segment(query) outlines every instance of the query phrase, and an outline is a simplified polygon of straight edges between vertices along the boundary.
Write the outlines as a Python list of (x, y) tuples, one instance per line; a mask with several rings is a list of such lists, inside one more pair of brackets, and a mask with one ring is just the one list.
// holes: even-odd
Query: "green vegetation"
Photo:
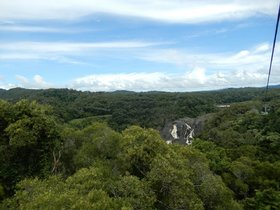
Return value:
[(209, 161), (209, 166), (214, 173), (221, 176), (224, 182), (234, 193), (236, 199), (241, 200), (244, 205), (245, 209), (280, 209), (280, 184), (280, 129), (279, 125), (280, 113), (280, 100), (275, 100), (270, 102), (272, 106), (268, 115), (261, 115), (259, 112), (260, 104), (255, 102), (237, 104), (229, 109), (221, 111), (215, 115), (212, 119), (210, 119), (204, 132), (200, 137), (202, 140), (196, 140), (192, 146), (204, 153)]
[[(84, 93), (75, 91), (59, 90), (35, 91), (18, 89), (19, 93), (9, 95), (9, 101), (0, 100), (0, 200), (0, 209), (120, 209), (124, 210), (135, 209), (205, 209), (209, 210), (268, 209), (275, 210), (280, 208), (280, 102), (278, 89), (272, 90), (268, 103), (271, 109), (267, 115), (261, 115), (262, 103), (257, 100), (235, 103), (230, 108), (218, 109), (214, 105), (241, 101), (251, 99), (256, 95), (256, 89), (227, 90), (223, 91), (194, 93), (163, 93), (159, 92), (143, 93), (120, 92), (110, 93)], [(203, 132), (188, 146), (166, 144), (156, 129), (166, 122), (182, 116), (194, 116), (215, 111), (207, 121)], [(39, 101), (20, 100), (22, 97)], [(7, 91), (1, 91), (3, 99)]]
[[(53, 106), (54, 115), (64, 122), (68, 122), (72, 120), (87, 118), (82, 123), (90, 122), (91, 117), (105, 118), (112, 129), (119, 131), (123, 130), (131, 125), (138, 125), (142, 127), (158, 129), (163, 127), (166, 121), (172, 121), (184, 117), (196, 117), (211, 112), (217, 111), (216, 104), (226, 104), (257, 99), (263, 94), (264, 89), (260, 88), (227, 89), (223, 90), (204, 92), (182, 93), (156, 92), (148, 92), (138, 93), (126, 91), (106, 92), (86, 92), (64, 89), (32, 90), (16, 88), (6, 91), (0, 91), (0, 99), (6, 100), (10, 102), (16, 102), (22, 99), (35, 100), (41, 104), (47, 104)], [(272, 89), (270, 92), (272, 97), (276, 96), (280, 89)]]

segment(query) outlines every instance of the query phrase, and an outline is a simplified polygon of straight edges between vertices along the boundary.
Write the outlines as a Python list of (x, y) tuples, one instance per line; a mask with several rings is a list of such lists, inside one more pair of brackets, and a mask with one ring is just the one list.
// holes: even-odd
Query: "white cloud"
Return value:
[(207, 82), (207, 78), (208, 79), (205, 73), (206, 73), (206, 69), (198, 67), (199, 68), (196, 68), (192, 71), (185, 74), (185, 80), (194, 82), (194, 80), (197, 84), (198, 85), (202, 85), (206, 83), (204, 82)]
[(25, 85), (29, 83), (29, 80), (25, 77), (21, 75), (16, 75), (16, 78), (20, 83)]
[(44, 1), (30, 0), (11, 0), (7, 1), (0, 1), (0, 6), (1, 10), (0, 15), (0, 20), (29, 19), (74, 19), (98, 13), (103, 13), (152, 19), (159, 21), (169, 22), (190, 23), (194, 23), (214, 21), (238, 19), (258, 15), (274, 15), (277, 11), (278, 1), (276, 0), (265, 1), (261, 0), (237, 0), (233, 1), (221, 0), (215, 0), (211, 1), (207, 0), (190, 0), (186, 1), (178, 0), (135, 0), (131, 1), (123, 0), (82, 0), (59, 0), (61, 1), (53, 0)]
[(149, 90), (153, 87), (159, 85), (162, 80), (168, 80), (168, 77), (162, 73), (158, 72), (152, 73), (139, 73), (117, 74), (109, 74), (91, 75), (75, 79), (71, 85), (71, 87), (83, 90), (101, 91), (101, 90), (105, 91), (120, 90)]
[[(0, 80), (0, 88), (9, 89), (17, 86), (26, 88), (39, 89), (49, 88), (53, 87), (66, 88), (64, 87), (87, 91), (109, 91), (120, 90), (143, 91), (159, 90), (162, 91), (188, 91), (207, 90), (234, 87), (265, 86), (267, 77), (267, 69), (260, 69), (253, 71), (249, 71), (238, 69), (224, 72), (220, 71), (209, 71), (208, 69), (200, 67), (196, 67), (191, 70), (180, 73), (148, 72), (123, 73), (109, 74), (95, 74), (77, 78), (72, 81), (70, 81), (64, 86), (56, 86), (45, 81), (43, 77), (39, 75), (35, 75), (32, 79), (19, 75), (15, 76), (19, 83), (20, 84), (8, 84)], [(276, 72), (272, 74), (271, 84), (279, 84), (280, 78), (280, 74)], [(279, 69), (280, 65), (276, 64), (275, 69)]]
[[(141, 59), (144, 59), (155, 62), (176, 64), (186, 69), (185, 73), (163, 73), (159, 72), (145, 73), (115, 74), (107, 74), (91, 75), (75, 79), (69, 87), (82, 90), (103, 91), (109, 91), (121, 89), (139, 91), (157, 90), (172, 91), (184, 91), (216, 89), (230, 87), (265, 86), (267, 77), (271, 48), (267, 42), (248, 49), (245, 49), (235, 53), (205, 54), (196, 54), (188, 53), (177, 50), (154, 50), (147, 54), (141, 55)], [(280, 72), (275, 70), (280, 69), (280, 60), (278, 55), (280, 54), (280, 48), (277, 48), (272, 73), (271, 84), (277, 84), (280, 80)]]
[[(30, 53), (36, 55), (40, 60), (45, 54), (40, 50), (44, 50), (51, 55), (48, 59), (61, 59), (66, 55), (82, 52), (94, 49), (98, 47), (107, 49), (111, 46), (117, 48), (121, 46), (133, 48), (133, 56), (145, 60), (157, 63), (167, 63), (180, 66), (181, 73), (163, 73), (162, 71), (146, 72), (145, 70), (142, 72), (110, 74), (95, 74), (77, 78), (72, 81), (64, 82), (67, 87), (81, 90), (102, 91), (124, 90), (145, 91), (153, 90), (172, 91), (184, 91), (216, 89), (230, 87), (259, 86), (264, 86), (266, 82), (271, 50), (271, 46), (267, 43), (258, 44), (249, 49), (243, 49), (237, 52), (219, 53), (191, 53), (176, 49), (146, 48), (141, 48), (141, 46), (149, 46), (148, 42), (134, 43), (122, 44), (127, 42), (115, 43), (60, 43), (56, 46), (55, 44), (39, 43), (31, 43), (28, 49)], [(17, 75), (16, 78), (19, 82), (19, 86), (27, 88), (46, 88), (55, 86), (45, 81), (40, 75), (35, 75), (32, 79)], [(280, 48), (277, 47), (272, 72), (271, 84), (277, 84), (280, 80), (280, 72), (275, 70), (280, 69)], [(13, 46), (9, 44), (0, 44), (0, 49), (9, 49), (13, 54), (17, 46)], [(27, 44), (19, 44), (18, 48), (23, 51)], [(138, 48), (139, 45), (142, 50), (135, 52), (134, 47)], [(57, 54), (63, 56), (57, 58)], [(2, 81), (0, 87), (4, 86)], [(276, 44), (280, 47), (280, 42)], [(15, 52), (14, 56), (18, 55)]]
[(5, 89), (7, 90), (10, 89), (18, 87), (14, 84), (8, 83), (7, 83), (0, 82), (0, 89)]
[[(270, 60), (271, 52), (271, 47), (268, 43), (263, 43), (249, 49), (244, 49), (237, 52), (211, 53), (200, 53), (187, 51), (183, 51), (178, 49), (165, 49), (155, 50), (145, 53), (139, 55), (140, 58), (149, 61), (163, 63), (167, 63), (172, 64), (186, 68), (193, 68), (196, 66), (202, 66), (203, 68), (219, 70), (225, 71), (226, 70), (234, 70), (239, 69), (248, 71), (267, 68)], [(280, 58), (276, 55), (280, 55), (280, 41), (275, 45), (277, 46), (275, 51), (274, 64), (280, 64)]]
[[(140, 55), (140, 59), (143, 59), (155, 62), (169, 63), (181, 66), (185, 69), (190, 69), (183, 73), (174, 74), (170, 73), (152, 72), (151, 73), (143, 72), (123, 74), (96, 74), (78, 78), (67, 84), (71, 88), (85, 90), (100, 91), (104, 91), (121, 90), (119, 89), (142, 91), (154, 90), (177, 91), (184, 91), (208, 89), (214, 89), (228, 87), (251, 86), (264, 86), (267, 76), (267, 71), (271, 48), (266, 42), (249, 49), (245, 49), (235, 53), (205, 54), (196, 54), (188, 53), (177, 50), (153, 50)], [(16, 77), (22, 87), (31, 88), (46, 88), (53, 86), (48, 83), (39, 75), (35, 75), (32, 81), (25, 77), (18, 75)], [(93, 46), (107, 47), (108, 44), (102, 45), (95, 44), (83, 45), (74, 45), (68, 45), (68, 52)], [(276, 83), (280, 81), (280, 73), (272, 71), (273, 75), (271, 82)], [(275, 58), (273, 69), (277, 69), (280, 64), (280, 60), (277, 55)], [(59, 47), (46, 46), (45, 50), (50, 51), (59, 51)], [(36, 51), (36, 45), (31, 45), (30, 49)], [(280, 49), (276, 48), (276, 54), (280, 54)]]
[[(117, 41), (115, 42), (9, 42), (0, 42), (0, 49), (1, 53), (0, 56), (0, 60), (49, 60), (64, 63), (78, 64), (82, 64), (84, 62), (79, 61), (77, 57), (82, 56), (89, 56), (93, 53), (97, 52), (100, 54), (102, 50), (118, 50), (141, 49), (161, 45), (165, 43), (148, 42), (140, 41)], [(75, 57), (74, 59), (71, 57)]]
[(30, 60), (39, 59), (43, 59), (43, 57), (37, 56), (39, 55), (35, 53), (31, 54), (33, 53), (23, 53), (9, 52), (5, 52), (1, 54), (0, 55), (0, 60)]
[(67, 27), (52, 27), (45, 25), (39, 24), (41, 25), (35, 24), (23, 24), (19, 22), (11, 21), (1, 21), (0, 19), (0, 33), (1, 31), (6, 32), (20, 32), (39, 33), (67, 33), (67, 34), (71, 33), (75, 33), (90, 32), (97, 31), (97, 29), (86, 28), (82, 27), (77, 27), (73, 28)]
[(39, 75), (35, 75), (33, 78), (36, 84), (43, 85), (47, 83), (43, 80), (43, 77)]
[(21, 75), (16, 75), (16, 80), (20, 83), (12, 86), (13, 87), (17, 86), (25, 88), (38, 89), (44, 89), (54, 87), (51, 83), (46, 82), (42, 76), (38, 75), (33, 76), (32, 80), (30, 80), (26, 77)]
[(48, 33), (66, 33), (73, 32), (73, 29), (72, 31), (70, 30), (60, 28), (46, 27), (34, 26), (16, 25), (0, 25), (0, 31), (4, 31), (19, 32), (31, 32)]
[(5, 76), (0, 75), (0, 89), (9, 89), (17, 87), (16, 86), (16, 85), (9, 83), (7, 83), (4, 77)]
[[(139, 41), (121, 41), (117, 42), (90, 42), (86, 43), (56, 42), (12, 42), (8, 43), (0, 42), (0, 60), (49, 60), (63, 63), (80, 64), (86, 64), (79, 59), (98, 54), (100, 56), (108, 56), (106, 57), (121, 55), (121, 57), (132, 57), (135, 59), (143, 60), (158, 63), (166, 63), (175, 65), (189, 69), (199, 66), (207, 69), (212, 68), (217, 70), (248, 69), (246, 70), (264, 68), (267, 66), (271, 52), (271, 46), (267, 43), (263, 43), (255, 46), (250, 49), (244, 49), (237, 52), (209, 53), (203, 53), (197, 52), (191, 49), (185, 51), (178, 49), (163, 48), (167, 43), (162, 43)], [(276, 55), (280, 53), (280, 41), (276, 45), (276, 52), (274, 63), (280, 63), (280, 59)]]
[[(216, 72), (210, 73), (204, 68), (197, 67), (190, 71), (186, 72), (183, 74), (175, 74), (155, 72), (149, 73), (139, 73), (117, 74), (101, 74), (91, 75), (75, 79), (68, 87), (80, 90), (101, 91), (127, 90), (138, 91), (149, 91), (153, 90), (168, 91), (184, 91), (207, 90), (231, 87), (264, 86), (267, 76), (266, 72), (249, 72), (237, 70), (226, 73)], [(274, 83), (279, 81), (280, 75), (274, 78)]]
[(111, 49), (140, 48), (149, 47), (159, 45), (163, 43), (158, 43), (138, 41), (117, 41), (115, 42), (79, 42), (24, 42), (14, 42), (8, 43), (4, 42), (0, 43), (0, 49), (3, 50), (17, 51), (34, 52), (76, 52), (97, 49)]

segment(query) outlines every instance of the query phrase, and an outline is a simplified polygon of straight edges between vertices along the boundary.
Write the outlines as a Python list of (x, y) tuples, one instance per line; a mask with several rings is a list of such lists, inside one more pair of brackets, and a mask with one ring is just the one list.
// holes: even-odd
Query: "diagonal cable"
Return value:
[(278, 28), (280, 17), (280, 3), (279, 6), (277, 20), (275, 32), (273, 45), (272, 50), (269, 69), (268, 75), (266, 88), (265, 93), (265, 102), (267, 99), (267, 93), (268, 91), (270, 78), (272, 66), (274, 54), (276, 42), (278, 30)]

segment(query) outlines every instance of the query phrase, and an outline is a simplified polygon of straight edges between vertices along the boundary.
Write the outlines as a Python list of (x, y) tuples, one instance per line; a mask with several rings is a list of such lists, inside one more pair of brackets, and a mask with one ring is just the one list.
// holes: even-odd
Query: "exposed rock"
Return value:
[(182, 144), (189, 145), (191, 144), (193, 139), (196, 135), (200, 134), (203, 129), (205, 122), (209, 117), (210, 113), (196, 118), (191, 118), (187, 117), (176, 120), (175, 121), (166, 123), (164, 127), (161, 131), (161, 136), (165, 139), (167, 144), (177, 143)]

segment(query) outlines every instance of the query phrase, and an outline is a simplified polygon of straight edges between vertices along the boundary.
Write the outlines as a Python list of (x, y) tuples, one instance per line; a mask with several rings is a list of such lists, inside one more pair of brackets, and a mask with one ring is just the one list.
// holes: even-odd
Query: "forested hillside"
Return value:
[[(1, 98), (6, 100), (0, 100), (0, 196), (1, 200), (0, 209), (124, 209), (191, 209), (228, 210), (244, 209), (249, 210), (280, 209), (280, 89), (272, 89), (266, 102), (270, 111), (264, 115), (261, 97), (262, 89), (230, 89), (221, 91), (189, 93), (174, 93), (154, 92), (142, 93), (124, 92), (102, 93), (79, 92), (72, 90), (36, 90), (15, 89), (7, 91), (0, 91)], [(160, 136), (158, 130), (165, 122), (182, 117), (193, 117), (212, 112), (211, 116), (206, 122), (203, 132), (193, 140), (191, 145), (166, 144)], [(217, 104), (232, 104), (227, 109), (216, 108)]]
[[(139, 93), (126, 91), (104, 92), (86, 92), (64, 89), (33, 90), (27, 89), (15, 88), (10, 90), (0, 92), (0, 98), (11, 102), (15, 102), (21, 99), (36, 100), (38, 103), (51, 105), (54, 111), (54, 115), (64, 122), (68, 122), (75, 119), (87, 118), (82, 121), (86, 122), (95, 121), (98, 117), (103, 120), (107, 119), (110, 126), (114, 129), (120, 131), (131, 125), (138, 125), (142, 127), (159, 129), (164, 126), (165, 122), (188, 116), (189, 117), (195, 117), (212, 112), (217, 111), (216, 105), (221, 104), (230, 104), (230, 103), (261, 99), (264, 93), (264, 88), (249, 88), (229, 89), (214, 91), (185, 93), (155, 92), (145, 92)], [(271, 97), (275, 97), (278, 93), (279, 89), (270, 90)]]

